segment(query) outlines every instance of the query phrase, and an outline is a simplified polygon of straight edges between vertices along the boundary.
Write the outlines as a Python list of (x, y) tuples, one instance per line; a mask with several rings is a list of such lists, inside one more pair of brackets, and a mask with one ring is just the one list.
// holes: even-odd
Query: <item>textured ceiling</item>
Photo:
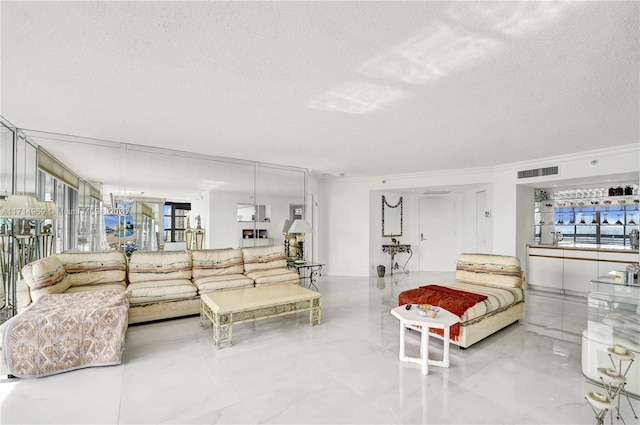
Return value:
[(487, 166), (634, 143), (640, 141), (639, 2), (16, 2), (1, 1), (1, 114), (18, 127), (309, 168), (317, 175), (373, 176), (455, 168)]

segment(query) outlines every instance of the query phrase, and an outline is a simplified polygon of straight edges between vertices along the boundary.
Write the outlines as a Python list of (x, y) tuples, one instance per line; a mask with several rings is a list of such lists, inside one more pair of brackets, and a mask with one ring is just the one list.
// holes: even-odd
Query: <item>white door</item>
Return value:
[(455, 271), (457, 243), (455, 200), (450, 197), (426, 197), (420, 199), (419, 207), (420, 217), (420, 271)]

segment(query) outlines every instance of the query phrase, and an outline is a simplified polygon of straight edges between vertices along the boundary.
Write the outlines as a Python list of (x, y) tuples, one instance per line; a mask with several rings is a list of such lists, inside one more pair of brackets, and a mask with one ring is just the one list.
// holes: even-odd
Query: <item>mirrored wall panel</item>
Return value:
[[(57, 224), (56, 234), (61, 236), (55, 251), (67, 249), (95, 250), (100, 249), (119, 249), (128, 253), (137, 250), (220, 248), (284, 243), (282, 223), (291, 218), (293, 205), (299, 212), (304, 210), (307, 179), (307, 169), (259, 163), (237, 159), (222, 158), (186, 152), (34, 131), (26, 131), (27, 138), (56, 162), (56, 169), (64, 169), (60, 174), (41, 166), (41, 185), (49, 188), (41, 194), (56, 202), (63, 216)], [(25, 185), (32, 177), (20, 175)], [(194, 237), (188, 236), (198, 234), (198, 246)]]

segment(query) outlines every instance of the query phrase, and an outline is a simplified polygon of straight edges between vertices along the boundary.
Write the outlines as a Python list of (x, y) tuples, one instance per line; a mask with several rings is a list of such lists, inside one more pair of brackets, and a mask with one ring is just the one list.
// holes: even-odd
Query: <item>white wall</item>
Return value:
[(493, 201), (491, 205), (494, 227), (491, 238), (492, 242), (493, 253), (499, 255), (516, 255), (516, 229), (517, 225), (516, 196), (516, 179), (514, 174), (516, 170), (509, 169), (497, 171), (494, 175), (493, 186)]
[(516, 256), (521, 259), (521, 266), (525, 272), (526, 277), (527, 253), (527, 244), (534, 244), (534, 216), (533, 212), (535, 207), (535, 190), (533, 187), (518, 185), (516, 195), (516, 212), (518, 219), (516, 225), (516, 231), (515, 235), (516, 245)]
[(324, 263), (331, 274), (347, 276), (360, 276), (368, 274), (369, 250), (369, 186), (368, 182), (352, 181), (345, 180), (320, 184), (320, 199), (318, 213), (319, 232), (318, 239), (318, 261)]
[[(382, 196), (386, 196), (390, 202), (395, 203), (399, 196), (403, 196), (403, 235), (395, 238), (402, 243), (411, 245), (413, 254), (407, 265), (407, 270), (425, 270), (424, 266), (420, 264), (420, 212), (419, 208), (421, 199), (434, 196), (414, 192), (403, 193), (375, 190), (371, 190), (369, 208), (370, 215), (369, 244), (369, 275), (376, 275), (376, 265), (384, 265), (389, 269), (391, 262), (389, 254), (382, 252), (381, 244), (391, 244), (391, 237), (382, 237), (381, 226)], [(475, 190), (469, 190), (464, 192), (446, 195), (436, 195), (440, 197), (452, 197), (456, 203), (456, 246), (458, 252), (475, 252), (475, 239), (470, 237), (471, 234), (475, 237)], [(404, 254), (396, 260), (402, 265), (409, 258)], [(449, 266), (444, 271), (454, 270)], [(481, 187), (486, 191), (486, 185)]]
[[(380, 233), (380, 195), (391, 189), (402, 189), (432, 187), (463, 187), (459, 194), (461, 239), (459, 245), (461, 251), (473, 251), (475, 247), (475, 193), (479, 190), (486, 189), (486, 207), (492, 216), (488, 224), (487, 245), (494, 254), (523, 256), (526, 244), (532, 242), (533, 224), (533, 209), (529, 194), (533, 195), (532, 187), (547, 187), (556, 182), (566, 182), (575, 179), (600, 179), (625, 173), (635, 173), (636, 179), (639, 168), (639, 146), (635, 144), (621, 147), (548, 158), (524, 163), (509, 164), (493, 168), (459, 170), (396, 176), (384, 176), (366, 179), (348, 178), (319, 182), (319, 198), (323, 200), (319, 209), (318, 260), (326, 264), (326, 274), (366, 276), (372, 274), (371, 265), (384, 264), (380, 246), (382, 238), (375, 235)], [(402, 237), (400, 241), (413, 244), (417, 242), (412, 223), (416, 221), (417, 196), (406, 195), (407, 203), (404, 210), (408, 235)], [(558, 165), (560, 170), (559, 175), (518, 180), (516, 171)], [(598, 159), (597, 165), (590, 165), (593, 159)]]

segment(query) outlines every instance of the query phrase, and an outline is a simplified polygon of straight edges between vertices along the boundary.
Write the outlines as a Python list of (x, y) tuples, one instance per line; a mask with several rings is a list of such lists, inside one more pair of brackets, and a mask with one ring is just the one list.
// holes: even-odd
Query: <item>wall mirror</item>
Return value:
[(382, 197), (382, 237), (394, 237), (403, 235), (403, 198), (401, 195), (396, 203), (390, 203), (384, 195)]
[[(11, 239), (10, 239), (12, 219), (0, 218), (0, 283), (2, 286), (0, 290), (0, 310), (3, 310), (12, 304), (13, 300), (9, 299), (11, 296), (9, 288), (9, 284), (12, 279), (12, 260)], [(2, 123), (0, 123), (0, 204), (12, 193), (13, 163), (13, 148), (14, 132)], [(3, 207), (0, 205), (0, 212)]]
[[(243, 230), (250, 228), (266, 232), (268, 242), (276, 244), (283, 243), (284, 238), (279, 223), (288, 217), (290, 204), (304, 205), (308, 171), (304, 169), (230, 158), (224, 158), (173, 150), (29, 130), (24, 130), (27, 136), (72, 172), (98, 190), (100, 204), (105, 216), (117, 209), (114, 204), (124, 202), (140, 206), (141, 214), (130, 215), (136, 232), (136, 250), (162, 249), (164, 222), (164, 203), (169, 202), (189, 203), (191, 207), (190, 228), (196, 228), (196, 216), (200, 216), (204, 237), (204, 249), (245, 246), (248, 242), (243, 242)], [(259, 206), (255, 217), (261, 220), (250, 223), (238, 220), (238, 205)], [(85, 249), (74, 242), (76, 246), (64, 246), (63, 249)], [(111, 245), (106, 245), (101, 249), (115, 249)], [(58, 226), (62, 226), (64, 221), (59, 219)], [(154, 244), (154, 235), (159, 242)]]
[(4, 199), (9, 196), (12, 192), (13, 164), (13, 146), (14, 132), (9, 128), (0, 122), (0, 199)]

